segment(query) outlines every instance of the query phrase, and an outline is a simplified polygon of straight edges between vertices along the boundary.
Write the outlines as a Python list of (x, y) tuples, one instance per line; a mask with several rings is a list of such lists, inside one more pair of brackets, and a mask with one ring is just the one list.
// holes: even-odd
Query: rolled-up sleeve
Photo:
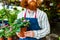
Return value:
[(39, 26), (43, 29), (39, 30), (34, 30), (35, 35), (34, 38), (38, 38), (36, 39), (42, 38), (49, 34), (50, 32), (50, 27), (47, 15), (46, 14), (45, 12), (39, 19), (38, 24), (39, 22)]

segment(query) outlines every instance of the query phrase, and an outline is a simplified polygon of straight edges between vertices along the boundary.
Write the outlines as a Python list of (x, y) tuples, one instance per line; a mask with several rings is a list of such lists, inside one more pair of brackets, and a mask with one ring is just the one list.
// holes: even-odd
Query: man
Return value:
[(28, 26), (26, 33), (25, 31), (24, 34), (26, 36), (22, 37), (21, 38), (21, 33), (19, 36), (17, 32), (17, 36), (21, 39), (18, 40), (36, 40), (40, 39), (41, 40), (41, 38), (42, 38), (49, 34), (50, 32), (50, 27), (46, 13), (42, 11), (37, 8), (40, 4), (41, 6), (41, 0), (21, 0), (21, 5), (23, 8), (27, 8), (23, 10), (25, 11), (23, 11), (20, 13), (18, 15), (17, 19), (24, 17), (25, 18), (30, 21), (31, 24), (29, 28)]

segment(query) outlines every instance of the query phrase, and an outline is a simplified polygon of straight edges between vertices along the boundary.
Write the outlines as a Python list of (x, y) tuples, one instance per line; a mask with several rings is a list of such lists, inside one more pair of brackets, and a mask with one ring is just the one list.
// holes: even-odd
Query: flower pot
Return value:
[(0, 38), (0, 40), (4, 40), (4, 38)]
[(25, 28), (21, 28), (19, 34), (21, 37), (24, 37), (24, 32), (26, 32), (27, 28), (28, 27), (23, 27)]
[(12, 37), (8, 37), (7, 40), (12, 40)]

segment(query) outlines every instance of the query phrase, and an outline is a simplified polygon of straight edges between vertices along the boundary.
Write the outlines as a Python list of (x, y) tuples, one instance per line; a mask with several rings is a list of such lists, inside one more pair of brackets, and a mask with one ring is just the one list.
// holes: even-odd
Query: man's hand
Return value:
[[(19, 38), (23, 38), (30, 37), (34, 37), (34, 32), (32, 31), (27, 31), (25, 32), (23, 33), (25, 34), (17, 33), (16, 33)], [(20, 36), (23, 35), (24, 35), (24, 37)]]
[(34, 32), (32, 31), (28, 31), (24, 33), (25, 37), (34, 37)]
[[(16, 33), (19, 38), (26, 38), (26, 37), (23, 33), (22, 35), (19, 31), (19, 33)], [(21, 36), (24, 35), (24, 37)]]

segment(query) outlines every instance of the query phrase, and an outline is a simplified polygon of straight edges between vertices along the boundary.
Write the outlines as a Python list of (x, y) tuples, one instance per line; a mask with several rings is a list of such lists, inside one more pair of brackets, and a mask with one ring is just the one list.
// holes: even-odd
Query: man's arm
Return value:
[(49, 34), (50, 32), (50, 26), (48, 20), (46, 13), (42, 12), (43, 14), (40, 18), (41, 22), (38, 24), (41, 24), (41, 28), (43, 29), (39, 30), (34, 30), (35, 37), (34, 35), (34, 37), (38, 39), (41, 38), (42, 38)]

